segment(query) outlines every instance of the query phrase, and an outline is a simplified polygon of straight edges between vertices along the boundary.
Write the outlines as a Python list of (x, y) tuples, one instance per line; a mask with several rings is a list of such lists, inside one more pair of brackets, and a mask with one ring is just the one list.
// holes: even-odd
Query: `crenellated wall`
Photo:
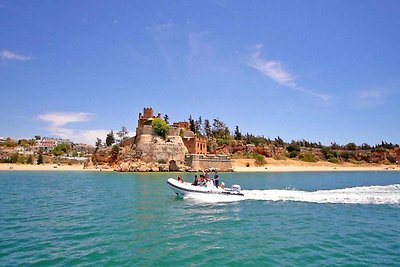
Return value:
[(229, 156), (225, 155), (206, 155), (190, 154), (192, 155), (187, 155), (185, 158), (185, 162), (186, 166), (190, 167), (192, 171), (202, 171), (207, 170), (216, 169), (220, 171), (232, 171), (233, 167), (232, 162)]

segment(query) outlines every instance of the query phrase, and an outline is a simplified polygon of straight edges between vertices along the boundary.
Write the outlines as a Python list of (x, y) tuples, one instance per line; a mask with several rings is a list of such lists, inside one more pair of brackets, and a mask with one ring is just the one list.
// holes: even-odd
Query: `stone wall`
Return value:
[[(180, 136), (168, 135), (166, 139), (163, 138), (156, 135), (150, 126), (144, 126), (141, 130), (142, 134), (136, 137), (135, 146), (136, 153), (143, 162), (148, 162), (168, 163), (172, 160), (176, 161), (178, 165), (179, 164), (183, 164), (185, 160), (185, 154), (188, 152)], [(171, 134), (175, 134), (172, 131)]]
[(232, 162), (229, 156), (223, 155), (197, 155), (193, 154), (191, 155), (187, 155), (185, 159), (185, 163), (186, 165), (189, 169), (189, 171), (201, 171), (205, 170), (216, 169), (220, 171), (232, 171), (233, 167)]

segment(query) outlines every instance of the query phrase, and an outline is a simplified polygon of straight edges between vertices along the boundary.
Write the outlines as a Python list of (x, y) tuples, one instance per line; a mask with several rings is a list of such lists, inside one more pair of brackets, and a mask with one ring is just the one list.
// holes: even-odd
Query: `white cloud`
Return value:
[(248, 64), (252, 67), (258, 70), (278, 83), (284, 85), (291, 87), (295, 87), (296, 85), (294, 81), (294, 77), (283, 68), (280, 61), (267, 60), (261, 59), (261, 51), (262, 45), (259, 44), (255, 46), (255, 50), (252, 55), (250, 59)]
[(0, 50), (0, 58), (6, 60), (12, 60), (25, 61), (33, 59), (29, 56), (22, 55), (8, 50)]
[(77, 122), (85, 122), (91, 120), (95, 115), (91, 113), (79, 112), (71, 112), (67, 113), (63, 112), (51, 112), (49, 113), (41, 114), (36, 118), (42, 121), (49, 123), (49, 125), (46, 129), (50, 135), (57, 137), (68, 139), (79, 143), (94, 144), (97, 138), (104, 139), (109, 130), (101, 129), (77, 130), (71, 128), (63, 127), (67, 124)]
[(290, 88), (319, 98), (325, 101), (329, 100), (329, 95), (319, 94), (312, 91), (313, 90), (306, 89), (296, 84), (295, 77), (283, 67), (283, 64), (279, 61), (262, 59), (261, 54), (261, 50), (264, 46), (262, 44), (258, 44), (254, 46), (253, 52), (250, 57), (248, 61), (248, 65), (253, 68), (256, 69), (279, 84), (286, 86)]
[(50, 112), (52, 113), (47, 113), (39, 115), (38, 119), (43, 121), (50, 122), (53, 127), (59, 127), (69, 123), (76, 122), (82, 122), (89, 121), (93, 116), (94, 115), (90, 113), (80, 112)]
[(93, 144), (95, 143), (97, 138), (99, 138), (103, 140), (104, 143), (106, 136), (109, 132), (109, 130), (103, 129), (98, 129), (92, 130), (94, 129), (90, 130), (86, 130), (78, 131), (76, 137), (77, 135), (77, 142), (88, 144)]

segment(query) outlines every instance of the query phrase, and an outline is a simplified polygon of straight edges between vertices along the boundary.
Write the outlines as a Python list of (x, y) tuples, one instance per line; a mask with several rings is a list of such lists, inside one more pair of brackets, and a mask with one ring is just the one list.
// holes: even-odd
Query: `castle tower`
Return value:
[[(154, 119), (155, 118), (154, 114), (154, 110), (151, 108), (144, 108), (143, 113), (139, 113), (138, 124), (138, 128), (141, 128), (146, 124), (144, 123), (150, 119)], [(157, 117), (160, 118), (161, 116), (161, 115), (159, 112)]]

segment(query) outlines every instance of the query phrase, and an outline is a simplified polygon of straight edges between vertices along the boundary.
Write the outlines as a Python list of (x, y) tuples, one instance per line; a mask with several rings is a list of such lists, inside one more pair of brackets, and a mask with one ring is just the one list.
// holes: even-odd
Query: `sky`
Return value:
[(324, 0), (292, 1), (227, 1), (223, 0), (203, 1), (51, 1), (8, 1), (0, 0), (0, 90), (1, 96), (0, 137), (31, 138), (36, 135), (70, 139), (76, 142), (94, 144), (97, 138), (103, 139), (110, 130), (118, 131), (125, 125), (134, 136), (138, 114), (145, 107), (153, 107), (155, 113), (168, 114), (171, 122), (187, 120), (189, 116), (212, 120), (217, 118), (225, 122), (232, 132), (238, 125), (241, 132), (264, 136), (273, 139), (279, 136), (287, 141), (304, 139), (325, 144), (367, 143), (373, 145), (383, 141), (400, 143), (400, 4), (397, 0), (355, 1)]

